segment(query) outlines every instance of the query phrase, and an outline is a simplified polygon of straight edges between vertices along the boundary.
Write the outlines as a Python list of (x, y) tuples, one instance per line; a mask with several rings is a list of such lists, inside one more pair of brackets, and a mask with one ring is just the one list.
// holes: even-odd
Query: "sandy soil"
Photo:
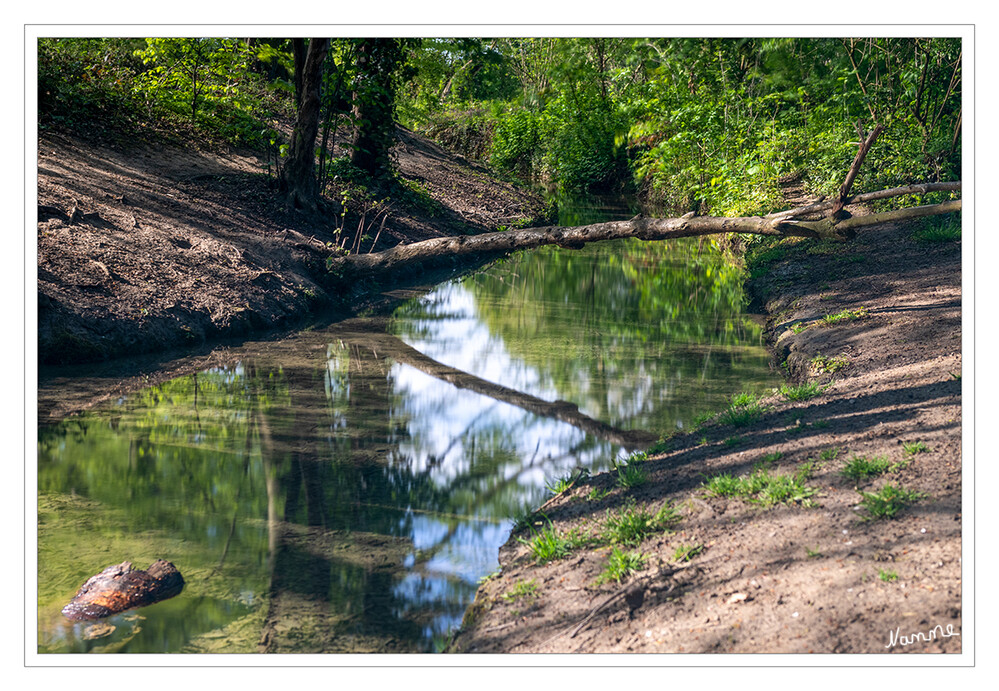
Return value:
[[(613, 546), (603, 543), (576, 550), (569, 557), (539, 566), (528, 546), (530, 529), (515, 533), (501, 551), (501, 571), (482, 586), (450, 650), (480, 653), (924, 653), (961, 651), (962, 461), (961, 436), (961, 250), (959, 244), (927, 245), (913, 241), (911, 225), (869, 229), (844, 246), (804, 240), (750, 287), (763, 296), (777, 365), (784, 365), (791, 382), (828, 384), (817, 397), (795, 402), (776, 392), (763, 401), (765, 412), (752, 424), (738, 427), (716, 420), (668, 440), (668, 450), (643, 463), (648, 482), (630, 489), (618, 486), (613, 472), (582, 479), (543, 511), (559, 534), (599, 538), (609, 520), (629, 508), (656, 512), (669, 502), (680, 517), (669, 532), (658, 531), (624, 552), (639, 551), (645, 558), (644, 567), (621, 582), (597, 584)], [(771, 475), (805, 473), (814, 497), (773, 506), (708, 493), (707, 478), (724, 473), (746, 477), (763, 465)], [(925, 495), (890, 519), (871, 520), (858, 491), (873, 492), (890, 483)], [(843, 476), (843, 468), (855, 457), (885, 457), (895, 468), (859, 481)], [(818, 355), (841, 358), (845, 366), (832, 374), (818, 372), (812, 361)], [(853, 309), (860, 317), (827, 326), (821, 317)], [(699, 546), (702, 550), (688, 561), (675, 558), (681, 546)], [(902, 444), (922, 442), (927, 450), (910, 455)], [(546, 521), (537, 516), (534, 531), (547, 527)]]

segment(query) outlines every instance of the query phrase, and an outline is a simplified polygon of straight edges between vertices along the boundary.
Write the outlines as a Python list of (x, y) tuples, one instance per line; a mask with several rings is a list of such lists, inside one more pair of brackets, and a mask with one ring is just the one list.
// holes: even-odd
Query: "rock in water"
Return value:
[(133, 569), (130, 561), (111, 566), (86, 581), (69, 604), (62, 609), (63, 615), (72, 620), (94, 620), (104, 618), (127, 610), (152, 604), (175, 596), (183, 590), (184, 578), (172, 563), (161, 559), (154, 562), (146, 571)]

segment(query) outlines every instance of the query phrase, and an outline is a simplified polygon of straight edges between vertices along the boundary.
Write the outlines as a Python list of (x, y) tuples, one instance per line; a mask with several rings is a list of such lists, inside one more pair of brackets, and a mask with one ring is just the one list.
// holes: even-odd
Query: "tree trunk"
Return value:
[(351, 156), (351, 164), (376, 177), (384, 177), (390, 171), (389, 152), (394, 141), (394, 125), (393, 120), (394, 98), (393, 74), (399, 58), (395, 39), (371, 39), (363, 42), (358, 48), (357, 67), (358, 71), (357, 86), (354, 96), (353, 116), (356, 124)]
[[(329, 45), (329, 39), (310, 39), (304, 65), (302, 69), (302, 93), (288, 159), (282, 172), (282, 187), (286, 194), (289, 206), (314, 212), (318, 205), (318, 185), (314, 174), (315, 160), (315, 144), (319, 126), (320, 104), (320, 90), (323, 66)], [(296, 63), (296, 74), (300, 71)]]
[[(801, 216), (832, 207), (838, 203), (838, 199), (760, 217), (699, 217), (691, 213), (679, 218), (653, 218), (637, 216), (631, 220), (608, 222), (572, 227), (553, 226), (433, 239), (397, 247), (383, 252), (334, 258), (329, 261), (330, 271), (348, 281), (364, 277), (380, 280), (413, 270), (428, 268), (443, 261), (480, 255), (500, 255), (546, 245), (554, 245), (577, 250), (590, 242), (633, 237), (644, 240), (661, 240), (724, 233), (760, 234), (779, 237), (792, 236), (828, 239), (844, 241), (854, 237), (857, 228), (961, 211), (961, 200), (956, 200), (933, 205), (908, 208), (866, 216), (850, 217), (842, 220), (826, 216), (818, 220), (802, 220)], [(959, 183), (935, 183), (897, 188), (852, 197), (846, 202), (855, 203), (871, 199), (938, 191), (952, 191), (961, 189)]]

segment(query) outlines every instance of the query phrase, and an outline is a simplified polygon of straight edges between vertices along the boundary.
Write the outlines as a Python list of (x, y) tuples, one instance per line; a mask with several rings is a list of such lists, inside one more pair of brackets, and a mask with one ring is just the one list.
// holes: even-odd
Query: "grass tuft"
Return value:
[(905, 454), (910, 456), (927, 452), (931, 450), (926, 444), (921, 441), (914, 442), (907, 442), (903, 443), (903, 447)]
[(560, 535), (549, 520), (548, 526), (537, 530), (532, 525), (531, 530), (533, 536), (529, 539), (518, 538), (519, 542), (528, 546), (537, 564), (543, 564), (567, 557), (576, 549), (586, 544), (587, 540), (576, 530), (571, 531), (565, 535)]
[(810, 399), (819, 396), (831, 386), (831, 384), (822, 385), (818, 382), (811, 382), (796, 386), (790, 386), (785, 384), (780, 387), (779, 393), (789, 400), (794, 401), (801, 401)]
[(644, 484), (648, 481), (648, 474), (641, 466), (630, 463), (628, 464), (619, 464), (617, 467), (617, 485), (626, 488), (632, 488), (640, 486)]
[(935, 244), (947, 242), (959, 242), (961, 238), (961, 219), (959, 215), (946, 217), (928, 218), (923, 221), (920, 228), (913, 233), (912, 237), (915, 241), (926, 244)]
[(869, 493), (860, 491), (861, 499), (861, 504), (868, 512), (867, 520), (875, 520), (883, 518), (894, 519), (901, 510), (915, 502), (925, 498), (925, 494), (905, 489), (899, 486), (888, 484), (878, 491)]
[(646, 537), (658, 533), (668, 533), (673, 525), (681, 520), (675, 508), (667, 501), (660, 510), (654, 513), (646, 507), (637, 507), (632, 503), (612, 515), (608, 509), (604, 530), (602, 536), (607, 542), (635, 546), (641, 543)]
[(840, 475), (856, 481), (890, 472), (906, 467), (907, 461), (892, 463), (884, 455), (868, 459), (866, 456), (854, 456), (844, 467)]
[(832, 325), (840, 323), (856, 321), (865, 318), (869, 315), (866, 307), (861, 307), (854, 310), (846, 309), (834, 314), (825, 315), (821, 320), (824, 325)]
[(764, 467), (758, 467), (753, 473), (739, 478), (727, 473), (711, 477), (704, 485), (710, 495), (726, 497), (736, 497), (767, 506), (800, 503), (805, 506), (811, 505), (810, 497), (818, 494), (818, 489), (805, 484), (812, 474), (812, 464), (805, 463), (793, 474), (774, 474)]
[(609, 555), (608, 560), (603, 571), (596, 581), (596, 585), (611, 581), (620, 582), (632, 573), (640, 570), (644, 567), (646, 556), (638, 552), (624, 552), (618, 547), (614, 547)]

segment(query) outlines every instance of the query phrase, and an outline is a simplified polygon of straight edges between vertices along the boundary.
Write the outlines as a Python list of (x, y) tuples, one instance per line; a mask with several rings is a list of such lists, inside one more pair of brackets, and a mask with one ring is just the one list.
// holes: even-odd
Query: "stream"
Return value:
[[(507, 541), (513, 520), (550, 497), (550, 485), (581, 467), (599, 471), (679, 427), (691, 429), (699, 415), (720, 410), (731, 395), (775, 385), (759, 327), (743, 310), (742, 275), (704, 241), (667, 242), (609, 241), (574, 251), (550, 247), (524, 252), (401, 300), (393, 308), (274, 341), (248, 343), (232, 366), (201, 371), (132, 394), (90, 412), (38, 429), (38, 650), (42, 653), (122, 652), (143, 653), (281, 653), (435, 652), (460, 623), (480, 580), (498, 569), (498, 548)], [(159, 557), (175, 563), (187, 585), (178, 597), (94, 623), (68, 621), (59, 612), (88, 577), (125, 559), (144, 569)], [(563, 206), (562, 225), (634, 216), (626, 205), (588, 202)]]

